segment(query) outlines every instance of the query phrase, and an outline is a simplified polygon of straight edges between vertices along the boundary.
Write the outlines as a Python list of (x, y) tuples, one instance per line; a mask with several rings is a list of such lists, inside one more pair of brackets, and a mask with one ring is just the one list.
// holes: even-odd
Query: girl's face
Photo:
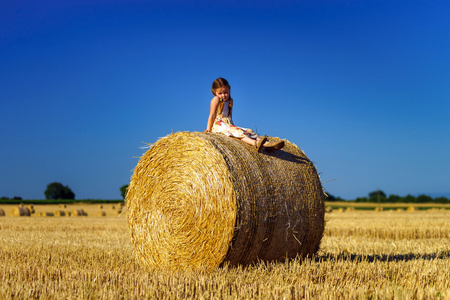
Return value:
[(224, 101), (227, 101), (230, 95), (230, 91), (229, 87), (220, 87), (222, 88), (218, 88), (215, 92), (216, 96), (220, 99)]

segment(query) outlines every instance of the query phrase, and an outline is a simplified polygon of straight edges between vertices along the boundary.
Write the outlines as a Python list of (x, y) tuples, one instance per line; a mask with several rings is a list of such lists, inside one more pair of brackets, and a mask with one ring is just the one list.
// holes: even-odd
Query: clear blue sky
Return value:
[(120, 199), (120, 186), (128, 183), (138, 159), (143, 153), (140, 146), (176, 131), (203, 131), (206, 127), (213, 79), (223, 76), (229, 80), (235, 102), (234, 121), (238, 125), (255, 129), (259, 133), (285, 138), (298, 145), (316, 165), (327, 192), (345, 199), (361, 197), (379, 188), (389, 195), (424, 194), (450, 196), (450, 0), (429, 1), (345, 0), (274, 1), (264, 0), (193, 1), (86, 0), (74, 1), (46, 0), (40, 1), (1, 1), (0, 15), (0, 196), (43, 199), (47, 183), (57, 181), (69, 186), (76, 193), (76, 199)]

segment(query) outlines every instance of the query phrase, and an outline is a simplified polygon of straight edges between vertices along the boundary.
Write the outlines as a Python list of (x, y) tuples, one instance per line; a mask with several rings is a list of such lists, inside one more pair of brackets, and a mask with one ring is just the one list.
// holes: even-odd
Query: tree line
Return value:
[[(55, 199), (71, 200), (75, 199), (75, 193), (71, 190), (69, 186), (64, 186), (62, 183), (58, 182), (53, 182), (49, 184), (48, 184), (45, 191), (44, 190), (45, 199), (48, 200), (57, 200)], [(123, 199), (125, 198), (128, 185), (124, 185), (120, 188), (120, 192)], [(23, 200), (22, 197), (18, 196), (14, 196), (14, 198), (11, 198), (3, 196), (0, 200)]]
[[(409, 195), (405, 196), (391, 195), (387, 196), (386, 193), (381, 190), (376, 190), (369, 193), (367, 197), (359, 197), (352, 201), (358, 202), (381, 203), (435, 203), (450, 204), (450, 199), (443, 197), (439, 197), (433, 198), (427, 195), (421, 195), (417, 196)], [(53, 182), (49, 184), (44, 192), (46, 200), (63, 199), (71, 200), (75, 198), (75, 194), (67, 185), (65, 186), (59, 182)], [(347, 201), (344, 199), (328, 194), (325, 200), (328, 201)], [(126, 193), (129, 185), (127, 184), (120, 187), (120, 193), (123, 199), (125, 199)], [(20, 196), (15, 196), (12, 200), (22, 200)], [(8, 200), (11, 198), (5, 197), (1, 197), (0, 200)]]
[[(392, 194), (388, 196), (381, 190), (376, 190), (369, 193), (367, 197), (359, 197), (354, 200), (356, 202), (382, 203), (439, 203), (446, 204), (450, 203), (450, 199), (446, 197), (438, 197), (432, 198), (431, 196), (425, 195), (414, 196), (409, 194), (406, 196), (401, 196)], [(339, 197), (335, 197), (329, 194), (325, 201), (346, 201)]]

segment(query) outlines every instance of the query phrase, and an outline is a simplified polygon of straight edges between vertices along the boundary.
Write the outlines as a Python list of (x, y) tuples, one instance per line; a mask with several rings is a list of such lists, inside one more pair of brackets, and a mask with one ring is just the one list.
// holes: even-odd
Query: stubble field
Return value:
[[(124, 213), (118, 214), (108, 204), (101, 208), (97, 205), (83, 205), (88, 217), (36, 217), (38, 212), (61, 207), (35, 207), (36, 213), (30, 217), (13, 217), (9, 215), (12, 206), (1, 206), (8, 215), (0, 217), (0, 299), (181, 299), (185, 298), (212, 299), (434, 299), (450, 299), (450, 210), (435, 209), (431, 210), (395, 211), (352, 210), (341, 212), (336, 210), (326, 215), (327, 225), (321, 248), (316, 257), (294, 260), (287, 263), (259, 263), (251, 266), (234, 268), (225, 266), (209, 273), (193, 272), (170, 273), (163, 271), (148, 272), (142, 269), (135, 260)], [(72, 211), (74, 207), (65, 207), (65, 211)]]

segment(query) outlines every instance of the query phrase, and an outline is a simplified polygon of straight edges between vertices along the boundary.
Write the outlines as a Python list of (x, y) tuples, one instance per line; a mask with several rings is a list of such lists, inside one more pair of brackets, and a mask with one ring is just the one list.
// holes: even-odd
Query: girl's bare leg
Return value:
[[(253, 139), (247, 136), (246, 136), (240, 140), (242, 140), (242, 141), (247, 143), (251, 145), (255, 145), (255, 139)], [(256, 141), (262, 140), (260, 139), (262, 138), (258, 136), (256, 139)], [(266, 141), (263, 145), (263, 146), (267, 146), (269, 143)]]
[[(255, 139), (253, 139), (247, 136), (244, 136), (241, 140), (244, 142), (253, 146), (255, 145)], [(261, 140), (261, 138), (259, 137), (257, 137), (256, 140), (257, 141)]]
[[(254, 146), (255, 144), (255, 139), (253, 139), (247, 136), (246, 136), (241, 139), (244, 142)], [(271, 142), (267, 141), (265, 142), (264, 142), (263, 146), (269, 146)], [(262, 138), (258, 136), (256, 139), (256, 141), (262, 140), (260, 139)]]

